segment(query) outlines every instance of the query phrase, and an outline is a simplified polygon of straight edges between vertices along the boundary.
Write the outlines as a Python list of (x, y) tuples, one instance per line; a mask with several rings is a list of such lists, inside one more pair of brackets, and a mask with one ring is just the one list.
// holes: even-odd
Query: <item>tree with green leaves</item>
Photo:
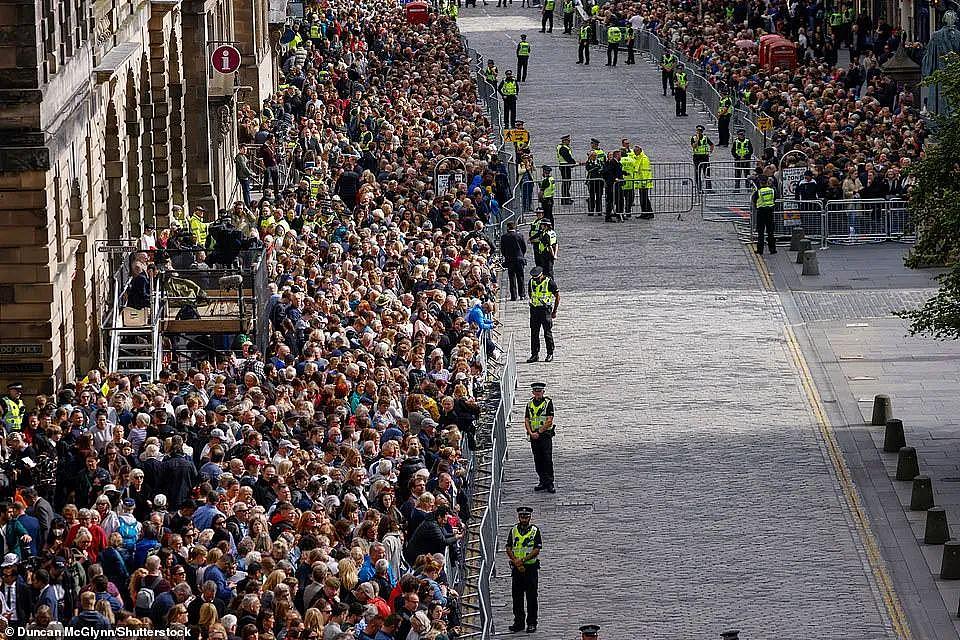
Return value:
[(951, 270), (938, 278), (940, 288), (936, 294), (917, 309), (902, 312), (900, 316), (910, 320), (910, 334), (922, 334), (945, 340), (960, 338), (960, 56), (951, 53), (944, 60), (944, 66), (924, 80), (925, 84), (939, 83), (942, 95), (949, 106), (948, 114), (935, 116), (934, 126), (935, 140), (926, 145), (923, 158), (912, 165), (910, 172), (918, 180), (910, 192), (909, 209), (919, 237), (904, 261), (909, 268), (919, 268), (930, 265), (947, 265)]

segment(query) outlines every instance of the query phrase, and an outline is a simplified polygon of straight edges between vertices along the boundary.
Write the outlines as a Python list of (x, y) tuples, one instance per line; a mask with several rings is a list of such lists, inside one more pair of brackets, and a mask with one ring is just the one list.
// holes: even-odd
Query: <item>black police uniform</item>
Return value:
[(500, 250), (507, 268), (511, 300), (516, 300), (519, 294), (520, 299), (524, 299), (524, 289), (523, 284), (525, 265), (526, 241), (515, 229), (502, 234), (500, 241)]

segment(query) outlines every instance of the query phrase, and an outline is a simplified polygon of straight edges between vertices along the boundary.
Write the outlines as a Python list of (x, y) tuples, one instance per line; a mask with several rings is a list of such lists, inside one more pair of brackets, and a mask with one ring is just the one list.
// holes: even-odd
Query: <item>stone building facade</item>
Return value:
[(98, 250), (104, 242), (140, 237), (145, 224), (167, 225), (172, 206), (205, 206), (210, 215), (230, 204), (236, 189), (233, 159), (236, 149), (236, 98), (230, 86), (225, 91), (207, 59), (218, 43), (235, 43), (244, 55), (239, 82), (268, 87), (273, 83), (268, 27), (247, 26), (257, 16), (267, 17), (266, 0), (0, 0), (0, 390), (12, 379), (23, 381), (29, 390), (49, 391), (99, 362), (102, 356), (101, 321), (109, 314), (112, 296), (113, 265), (109, 254)]

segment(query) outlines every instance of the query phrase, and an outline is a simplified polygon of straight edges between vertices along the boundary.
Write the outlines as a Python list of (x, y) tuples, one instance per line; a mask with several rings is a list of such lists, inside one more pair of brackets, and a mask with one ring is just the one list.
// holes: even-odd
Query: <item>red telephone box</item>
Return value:
[(794, 69), (797, 65), (797, 49), (796, 44), (788, 40), (782, 38), (776, 41), (771, 42), (768, 48), (767, 59), (767, 67), (768, 72), (772, 72), (775, 68), (779, 68), (783, 70)]
[(759, 57), (759, 62), (761, 67), (766, 67), (767, 64), (769, 47), (772, 43), (782, 38), (778, 35), (774, 34), (768, 34), (761, 37), (759, 43), (759, 49), (758, 53)]
[(421, 0), (413, 0), (405, 5), (405, 16), (409, 24), (426, 24), (430, 22), (429, 4)]

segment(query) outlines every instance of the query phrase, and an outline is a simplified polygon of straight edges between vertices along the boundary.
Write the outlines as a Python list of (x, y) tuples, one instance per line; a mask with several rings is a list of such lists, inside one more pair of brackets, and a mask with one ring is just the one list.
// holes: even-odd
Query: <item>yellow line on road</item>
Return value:
[(800, 376), (802, 385), (812, 411), (816, 417), (827, 451), (835, 470), (862, 543), (877, 586), (883, 599), (894, 630), (901, 640), (911, 640), (912, 636), (903, 610), (880, 552), (879, 546), (873, 533), (840, 446), (836, 439), (832, 426), (828, 418), (793, 330), (790, 326), (784, 326), (788, 348)]
[(751, 244), (746, 244), (744, 246), (746, 251), (751, 258), (754, 265), (759, 275), (763, 289), (769, 291), (773, 291), (774, 287), (771, 275), (763, 260), (753, 249)]

